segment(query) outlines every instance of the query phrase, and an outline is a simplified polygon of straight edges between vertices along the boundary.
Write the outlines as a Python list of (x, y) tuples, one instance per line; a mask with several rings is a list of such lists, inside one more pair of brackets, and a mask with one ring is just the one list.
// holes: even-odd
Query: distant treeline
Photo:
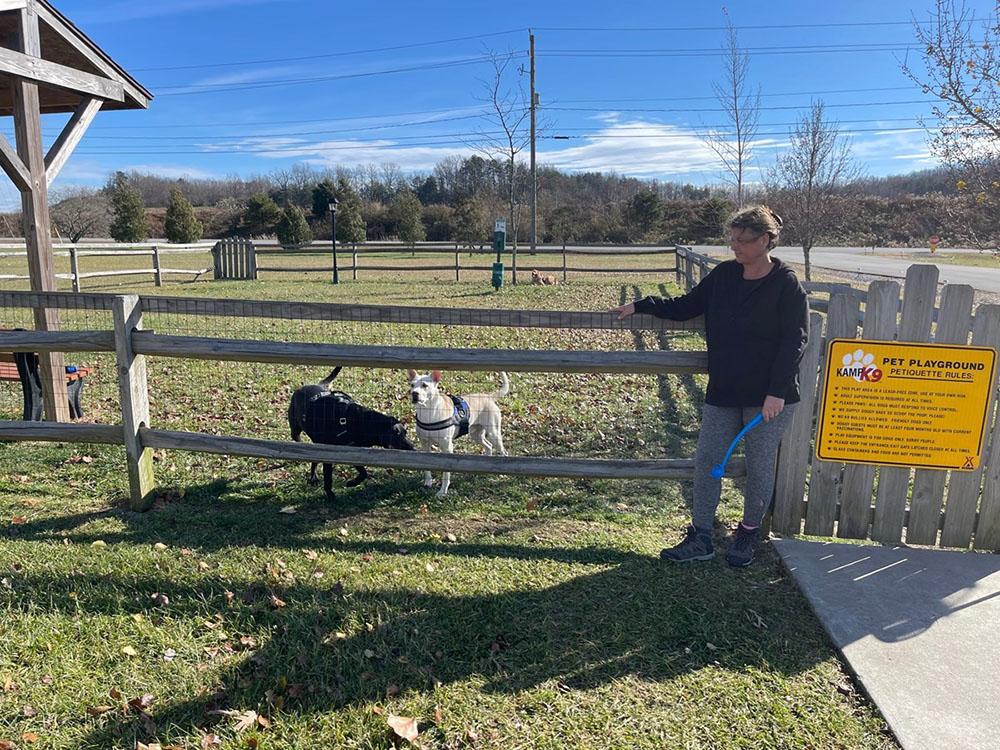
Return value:
[[(494, 219), (505, 216), (508, 183), (502, 166), (481, 157), (449, 158), (439, 163), (430, 174), (405, 175), (395, 164), (319, 170), (304, 164), (247, 179), (171, 179), (138, 171), (124, 174), (126, 184), (143, 199), (149, 236), (162, 237), (170, 191), (178, 189), (193, 207), (205, 238), (273, 234), (280, 211), (290, 207), (300, 208), (315, 239), (330, 239), (329, 198), (338, 199), (338, 239), (453, 241), (468, 245), (489, 241)], [(734, 209), (725, 189), (621, 176), (613, 173), (569, 173), (542, 166), (538, 174), (538, 241), (631, 243), (631, 242), (715, 243), (723, 241), (725, 217)], [(947, 171), (942, 168), (855, 182), (836, 196), (837, 220), (827, 230), (824, 243), (849, 245), (925, 245), (930, 234), (940, 234), (945, 244), (996, 247), (997, 231), (995, 217), (957, 191)], [(113, 218), (108, 202), (113, 178), (106, 188), (56, 191), (51, 199), (54, 228), (64, 240), (75, 236), (106, 237)], [(518, 241), (524, 244), (530, 237), (529, 174), (523, 165), (516, 175)], [(20, 234), (19, 215), (5, 215), (0, 230), (9, 236)], [(751, 199), (770, 202), (781, 213), (781, 199), (761, 191)], [(784, 243), (796, 243), (795, 226), (787, 226)]]

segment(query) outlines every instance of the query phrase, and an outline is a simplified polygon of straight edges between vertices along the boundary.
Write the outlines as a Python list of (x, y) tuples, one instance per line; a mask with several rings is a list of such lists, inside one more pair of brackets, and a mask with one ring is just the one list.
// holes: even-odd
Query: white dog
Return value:
[[(433, 444), (443, 453), (452, 453), (454, 440), (468, 432), (471, 438), (483, 446), (487, 454), (492, 455), (495, 449), (502, 455), (507, 455), (501, 436), (501, 412), (495, 400), (509, 394), (509, 381), (506, 372), (500, 372), (501, 388), (493, 394), (471, 394), (460, 397), (443, 394), (438, 390), (442, 372), (436, 370), (427, 375), (421, 375), (411, 368), (408, 372), (412, 403), (416, 405), (416, 434), (424, 451), (430, 451)], [(443, 472), (441, 487), (437, 495), (441, 498), (447, 494), (450, 484), (450, 472)], [(431, 471), (425, 471), (424, 487), (430, 487), (434, 484)]]

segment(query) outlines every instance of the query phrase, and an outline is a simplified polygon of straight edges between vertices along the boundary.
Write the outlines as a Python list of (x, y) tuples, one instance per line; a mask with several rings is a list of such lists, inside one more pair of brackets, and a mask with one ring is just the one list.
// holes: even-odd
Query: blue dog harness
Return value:
[(423, 422), (417, 417), (417, 425), (422, 429), (430, 432), (442, 430), (457, 426), (458, 431), (455, 437), (461, 437), (469, 433), (470, 409), (468, 403), (460, 397), (448, 394), (453, 401), (454, 407), (452, 415), (448, 418), (431, 423)]

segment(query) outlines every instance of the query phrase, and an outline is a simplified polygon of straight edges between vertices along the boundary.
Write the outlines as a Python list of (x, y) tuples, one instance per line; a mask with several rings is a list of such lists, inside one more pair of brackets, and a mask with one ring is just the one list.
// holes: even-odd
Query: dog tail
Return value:
[(318, 383), (321, 385), (328, 388), (332, 382), (338, 375), (342, 368), (342, 366), (336, 366), (326, 378)]
[(304, 414), (304, 407), (303, 398), (299, 392), (294, 392), (289, 404), (288, 413), (288, 421), (292, 440), (296, 442), (300, 441), (303, 430), (302, 422)]
[(500, 371), (501, 386), (500, 389), (493, 394), (493, 398), (502, 398), (509, 394), (510, 390), (509, 385), (509, 380), (506, 372)]

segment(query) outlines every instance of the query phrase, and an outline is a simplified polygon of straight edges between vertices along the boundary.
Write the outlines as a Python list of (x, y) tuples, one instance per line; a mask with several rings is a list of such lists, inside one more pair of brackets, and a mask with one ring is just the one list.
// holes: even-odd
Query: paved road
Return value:
[[(905, 277), (906, 269), (915, 263), (932, 263), (938, 265), (940, 271), (939, 282), (944, 283), (967, 284), (980, 291), (1000, 294), (1000, 260), (995, 268), (972, 266), (942, 265), (925, 249), (886, 248), (862, 249), (814, 247), (809, 255), (813, 267), (846, 272), (889, 276), (901, 279)], [(783, 260), (795, 263), (803, 263), (801, 247), (779, 247), (772, 253)], [(696, 251), (719, 257), (730, 254), (728, 248), (717, 246), (696, 246)], [(978, 254), (977, 250), (958, 250), (946, 249), (947, 253), (965, 253)]]

